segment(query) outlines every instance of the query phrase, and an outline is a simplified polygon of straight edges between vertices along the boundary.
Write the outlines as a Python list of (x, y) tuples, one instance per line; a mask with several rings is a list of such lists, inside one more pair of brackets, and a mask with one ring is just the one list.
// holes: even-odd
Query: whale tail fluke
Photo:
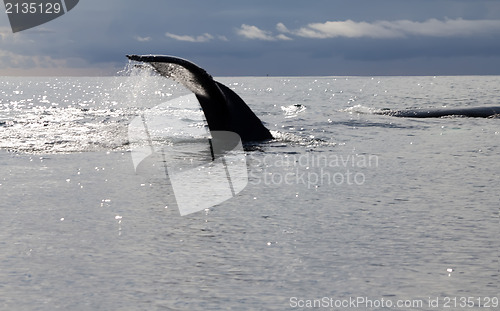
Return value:
[(130, 60), (149, 63), (159, 74), (182, 84), (196, 95), (207, 121), (210, 131), (230, 131), (238, 134), (244, 142), (268, 140), (273, 138), (268, 129), (263, 125), (261, 121), (238, 95), (228, 87), (216, 81), (202, 68), (191, 62), (184, 59), (172, 56), (158, 55), (126, 55)]

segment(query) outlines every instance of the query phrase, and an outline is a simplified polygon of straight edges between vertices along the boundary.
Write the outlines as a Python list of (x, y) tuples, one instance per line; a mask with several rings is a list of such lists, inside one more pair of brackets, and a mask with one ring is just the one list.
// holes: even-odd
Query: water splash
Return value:
[[(68, 153), (107, 150), (128, 150), (127, 124), (135, 117), (144, 111), (165, 101), (176, 93), (187, 92), (176, 85), (166, 85), (166, 79), (156, 76), (151, 69), (128, 66), (117, 77), (99, 78), (20, 78), (0, 80), (0, 149), (26, 153)], [(172, 109), (180, 109), (183, 107), (172, 107)]]
[(306, 110), (306, 106), (299, 104), (292, 104), (294, 105), (286, 106), (281, 106), (281, 109), (284, 113), (286, 118), (290, 118), (297, 117), (299, 113), (300, 113)]
[(382, 110), (380, 109), (368, 107), (361, 105), (356, 105), (343, 109), (339, 110), (342, 112), (345, 112), (353, 114), (359, 113), (357, 114), (373, 114), (381, 112)]

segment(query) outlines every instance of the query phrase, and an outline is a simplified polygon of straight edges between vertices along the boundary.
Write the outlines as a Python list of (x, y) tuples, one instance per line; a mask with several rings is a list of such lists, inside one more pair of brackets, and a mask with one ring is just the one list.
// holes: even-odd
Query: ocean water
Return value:
[[(0, 77), (0, 310), (482, 310), (498, 310), (499, 287), (500, 120), (453, 117), (430, 119), (407, 119), (373, 114), (378, 110), (424, 107), (457, 107), (498, 105), (500, 101), (500, 76), (427, 77), (226, 77), (218, 79), (240, 95), (273, 133), (275, 140), (245, 147), (248, 183), (235, 197), (187, 216), (180, 216), (170, 181), (156, 171), (136, 171), (131, 153), (142, 142), (130, 140), (128, 128), (135, 118), (160, 107), (171, 117), (165, 126), (170, 136), (153, 144), (166, 145), (181, 141), (198, 145), (206, 135), (202, 113), (196, 106), (173, 100), (190, 93), (174, 82), (145, 72), (136, 72), (126, 76), (99, 78), (24, 78)], [(193, 198), (207, 194), (192, 193)]]

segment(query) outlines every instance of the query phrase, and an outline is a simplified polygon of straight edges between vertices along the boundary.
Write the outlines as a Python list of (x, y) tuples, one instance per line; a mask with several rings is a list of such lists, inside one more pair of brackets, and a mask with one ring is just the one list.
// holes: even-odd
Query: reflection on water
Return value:
[[(355, 105), (351, 99), (367, 107), (405, 108), (418, 105), (420, 98), (449, 105), (462, 104), (465, 97), (479, 94), (486, 102), (498, 96), (487, 91), (498, 84), (498, 77), (415, 77), (399, 78), (329, 78), (225, 78), (224, 82), (241, 95), (274, 133), (282, 133), (285, 138), (251, 148), (245, 157), (249, 183), (230, 200), (181, 218), (171, 182), (165, 178), (165, 170), (157, 163), (178, 163), (179, 168), (193, 159), (193, 168), (212, 158), (203, 136), (189, 140), (172, 138), (153, 141), (154, 147), (179, 145), (184, 154), (155, 154), (135, 165), (131, 150), (141, 144), (113, 144), (71, 152), (53, 152), (54, 148), (65, 148), (61, 142), (47, 149), (0, 151), (0, 307), (7, 310), (135, 310), (140, 309), (193, 310), (291, 310), (291, 298), (307, 299), (364, 297), (375, 300), (422, 300), (425, 307), (438, 296), (442, 305), (444, 297), (498, 297), (499, 209), (498, 178), (500, 170), (497, 119), (466, 119), (406, 120), (340, 111)], [(130, 121), (180, 93), (176, 87), (151, 77), (162, 92), (145, 92), (151, 101), (142, 101), (140, 93), (128, 107), (125, 100), (98, 100), (95, 79), (51, 81), (46, 101), (13, 110), (13, 101), (40, 97), (45, 86), (16, 88), (3, 82), (0, 106), (0, 135), (5, 138), (15, 125), (26, 137), (16, 132), (19, 146), (27, 146), (32, 134), (27, 115), (45, 117), (43, 112), (83, 105), (89, 111), (74, 110), (79, 120), (72, 121), (63, 117), (51, 120), (45, 128), (58, 125), (73, 134), (78, 125), (103, 131), (112, 123), (122, 129), (115, 137), (127, 138)], [(349, 172), (364, 174), (363, 184), (319, 183), (313, 188), (295, 178), (266, 184), (255, 181), (301, 174), (305, 177)], [(343, 165), (342, 158), (376, 155), (377, 166)], [(303, 103), (307, 108), (290, 119), (280, 107)], [(33, 121), (39, 128), (36, 143), (54, 140), (53, 132), (41, 130), (44, 122)], [(300, 159), (339, 158), (338, 167), (321, 161), (317, 166)], [(124, 114), (101, 121), (98, 108), (111, 113), (112, 108)], [(57, 83), (76, 85), (67, 100)], [(189, 120), (195, 128), (205, 130), (193, 117)], [(297, 161), (274, 162), (287, 155)], [(447, 92), (449, 83), (455, 83), (454, 93)], [(57, 103), (59, 108), (35, 107)], [(197, 178), (188, 178), (189, 184), (198, 182)], [(386, 121), (396, 126), (379, 126)], [(201, 194), (192, 190), (193, 199)], [(88, 141), (99, 140), (90, 134)]]

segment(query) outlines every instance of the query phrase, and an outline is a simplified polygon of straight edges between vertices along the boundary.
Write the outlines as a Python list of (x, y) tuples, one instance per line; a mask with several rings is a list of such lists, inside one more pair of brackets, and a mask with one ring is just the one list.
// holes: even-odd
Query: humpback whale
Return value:
[[(203, 111), (211, 133), (219, 131), (228, 131), (236, 133), (241, 137), (242, 142), (262, 141), (274, 138), (261, 121), (238, 95), (228, 87), (214, 80), (204, 69), (189, 61), (178, 57), (162, 55), (126, 55), (130, 60), (148, 63), (161, 75), (179, 82), (194, 93)], [(414, 109), (396, 110), (384, 109), (373, 113), (375, 114), (407, 118), (437, 118), (447, 116), (458, 116), (486, 118), (500, 115), (500, 106), (487, 107), (447, 108)]]
[(395, 110), (383, 110), (374, 113), (376, 114), (383, 115), (387, 115), (396, 117), (413, 118), (437, 118), (447, 116), (460, 116), (480, 118), (484, 118), (491, 117), (496, 115), (500, 115), (500, 106), (494, 106), (492, 107), (479, 107), (457, 108), (444, 108), (440, 109), (436, 108), (426, 109), (417, 109)]
[(162, 55), (126, 55), (131, 60), (141, 62), (149, 63), (159, 74), (182, 84), (195, 94), (205, 116), (210, 132), (225, 131), (233, 132), (239, 135), (243, 142), (247, 142), (268, 140), (273, 138), (269, 130), (263, 125), (261, 121), (238, 95), (228, 87), (214, 80), (204, 69), (189, 61), (178, 57)]

